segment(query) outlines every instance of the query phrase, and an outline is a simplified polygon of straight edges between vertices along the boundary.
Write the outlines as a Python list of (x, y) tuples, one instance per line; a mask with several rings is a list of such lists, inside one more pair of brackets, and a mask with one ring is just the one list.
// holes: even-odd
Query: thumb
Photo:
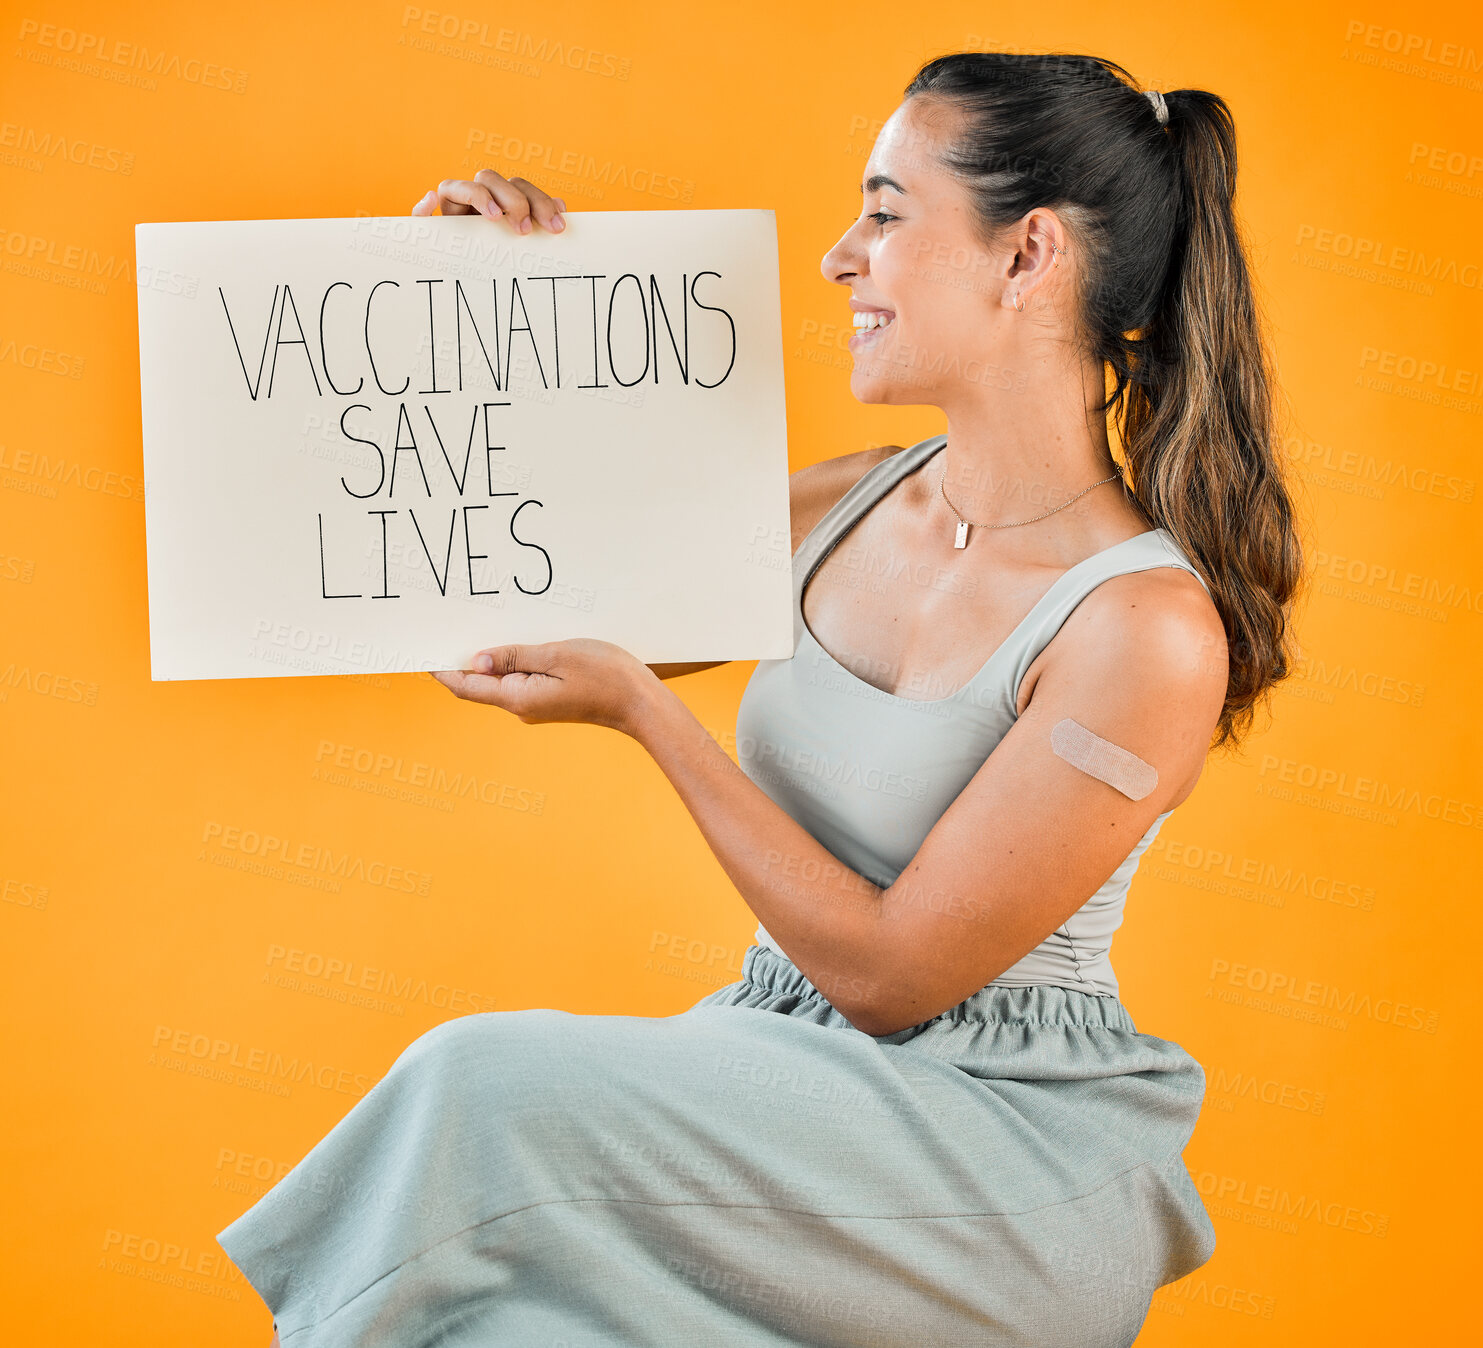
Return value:
[(476, 654), (472, 667), (477, 672), (499, 676), (520, 672), (542, 672), (543, 664), (538, 658), (536, 648), (518, 644), (509, 644), (487, 649)]

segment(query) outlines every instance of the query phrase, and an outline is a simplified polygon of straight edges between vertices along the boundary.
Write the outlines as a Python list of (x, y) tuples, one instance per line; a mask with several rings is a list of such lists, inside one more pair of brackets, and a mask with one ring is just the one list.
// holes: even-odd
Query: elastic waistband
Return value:
[[(1030, 1022), (1088, 1026), (1137, 1032), (1131, 1016), (1119, 998), (1051, 984), (1018, 987), (990, 984), (923, 1025), (935, 1022), (961, 1023)], [(827, 998), (792, 961), (770, 948), (753, 943), (744, 954), (741, 983), (769, 997), (795, 999), (800, 1002), (816, 1002), (838, 1015)], [(899, 1032), (903, 1037), (915, 1034), (922, 1026)]]

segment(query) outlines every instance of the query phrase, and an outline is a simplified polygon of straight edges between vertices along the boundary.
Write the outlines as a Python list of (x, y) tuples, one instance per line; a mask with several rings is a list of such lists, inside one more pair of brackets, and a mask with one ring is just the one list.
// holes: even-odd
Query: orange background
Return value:
[[(755, 4), (748, 12), (596, 3), (467, 9), (496, 46), (423, 34), (416, 7), (266, 3), (250, 6), (6, 5), (0, 54), (0, 606), (6, 1060), (4, 1282), (7, 1338), (43, 1344), (267, 1344), (271, 1318), (213, 1238), (324, 1134), (415, 1037), (452, 1014), (527, 1007), (664, 1016), (736, 977), (755, 922), (656, 766), (633, 741), (591, 726), (535, 726), (455, 699), (426, 675), (151, 683), (149, 676), (133, 233), (135, 221), (404, 214), (436, 182), (488, 166), (547, 185), (574, 210), (775, 207), (779, 217), (792, 467), (877, 443), (910, 444), (943, 428), (936, 410), (858, 406), (849, 393), (845, 295), (820, 277), (818, 261), (858, 211), (858, 180), (875, 131), (922, 59), (962, 47), (1086, 51), (1118, 60), (1149, 88), (1212, 88), (1231, 103), (1242, 142), (1239, 197), (1287, 398), (1283, 429), (1316, 582), (1297, 624), (1308, 660), (1237, 759), (1217, 758), (1146, 857), (1112, 953), (1138, 1027), (1186, 1046), (1207, 1068), (1208, 1103), (1186, 1157), (1220, 1235), (1213, 1261), (1157, 1295), (1140, 1344), (1427, 1342), (1474, 1326), (1476, 1049), (1480, 784), (1476, 676), (1483, 650), (1478, 487), (1482, 384), (1483, 30), (1463, 5), (1111, 6), (1069, 0), (1018, 19), (981, 4)], [(728, 751), (747, 663), (672, 684)], [(324, 889), (306, 868), (260, 869), (263, 834), (326, 849), (370, 876)], [(287, 1086), (268, 1072), (209, 1074), (209, 1044), (314, 1063), (316, 1078)], [(75, 52), (98, 39), (147, 46), (171, 63), (152, 77)], [(471, 795), (400, 796), (419, 763), (478, 785)]]

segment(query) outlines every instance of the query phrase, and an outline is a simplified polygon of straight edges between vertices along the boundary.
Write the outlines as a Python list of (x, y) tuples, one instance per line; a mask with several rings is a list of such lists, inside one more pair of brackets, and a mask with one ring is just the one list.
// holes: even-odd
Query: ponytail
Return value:
[(1217, 94), (1182, 88), (1164, 94), (1178, 185), (1179, 220), (1167, 275), (1147, 335), (1147, 360), (1131, 372), (1115, 414), (1135, 498), (1156, 525), (1167, 530), (1205, 574), (1226, 629), (1231, 673), (1215, 747), (1239, 740), (1263, 694), (1291, 672), (1294, 651), (1286, 614), (1301, 580), (1302, 558), (1291, 501), (1281, 476), (1273, 414), (1273, 380), (1244, 247), (1233, 208), (1237, 161), (1234, 126), (1229, 108)]
[(1080, 307), (1085, 341), (1115, 377), (1102, 411), (1111, 411), (1123, 448), (1132, 496), (1154, 526), (1168, 530), (1205, 579), (1225, 627), (1230, 674), (1213, 748), (1239, 743), (1260, 700), (1292, 671), (1296, 653), (1287, 617), (1301, 581), (1303, 558), (1276, 444), (1273, 378), (1244, 247), (1233, 208), (1237, 160), (1233, 120), (1225, 102), (1214, 93), (1186, 88), (1163, 93), (1163, 105), (1139, 91), (1125, 69), (1101, 58), (1064, 54), (956, 53), (926, 63), (904, 93), (943, 99), (965, 114), (944, 162), (969, 188), (985, 238), (1040, 206), (1058, 211), (1077, 241), (1082, 261)]

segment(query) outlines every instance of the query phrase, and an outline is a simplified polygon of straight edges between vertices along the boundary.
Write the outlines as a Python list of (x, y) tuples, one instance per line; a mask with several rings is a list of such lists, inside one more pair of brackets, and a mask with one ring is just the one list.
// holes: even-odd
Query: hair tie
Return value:
[(1162, 93), (1154, 90), (1143, 91), (1153, 107), (1157, 122), (1162, 126), (1168, 124), (1168, 108)]

